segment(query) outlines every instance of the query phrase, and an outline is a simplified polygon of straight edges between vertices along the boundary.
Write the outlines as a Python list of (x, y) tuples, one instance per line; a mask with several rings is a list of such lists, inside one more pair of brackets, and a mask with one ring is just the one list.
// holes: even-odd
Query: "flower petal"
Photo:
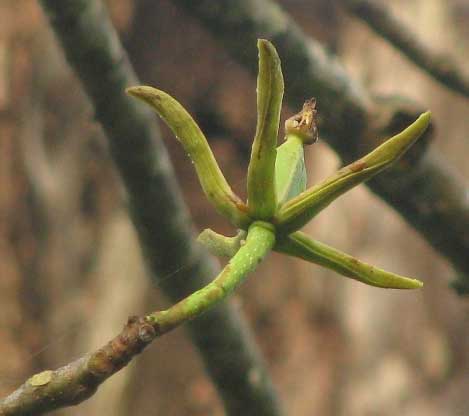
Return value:
[(149, 104), (171, 129), (194, 164), (201, 185), (207, 197), (219, 213), (225, 216), (237, 227), (246, 227), (250, 222), (247, 213), (247, 207), (231, 189), (219, 167), (204, 135), (194, 120), (178, 101), (163, 91), (147, 86), (139, 86), (126, 89), (127, 93)]
[(284, 86), (280, 60), (274, 46), (269, 41), (260, 39), (258, 43), (259, 55), (259, 72), (257, 82), (257, 127), (252, 149), (247, 181), (248, 205), (250, 215), (254, 218), (264, 220), (272, 219), (277, 207), (275, 188), (275, 166), (277, 139)]
[(421, 281), (391, 273), (362, 262), (351, 256), (322, 243), (312, 239), (302, 232), (295, 232), (289, 236), (284, 241), (280, 241), (274, 250), (294, 256), (330, 269), (342, 275), (372, 286), (384, 288), (403, 289), (415, 289), (420, 288), (424, 285)]
[(425, 112), (414, 123), (400, 133), (391, 138), (364, 157), (341, 169), (334, 175), (322, 182), (308, 189), (284, 205), (276, 215), (277, 225), (282, 233), (290, 233), (301, 228), (323, 209), (341, 195), (355, 186), (368, 180), (378, 173), (389, 167), (403, 155), (422, 134), (430, 123), (430, 112)]

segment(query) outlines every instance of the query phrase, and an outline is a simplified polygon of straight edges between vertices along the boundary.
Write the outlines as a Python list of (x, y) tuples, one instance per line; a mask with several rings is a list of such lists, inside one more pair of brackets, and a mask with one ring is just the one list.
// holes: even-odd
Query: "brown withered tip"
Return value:
[(304, 144), (312, 144), (318, 141), (319, 136), (315, 118), (317, 113), (316, 106), (316, 100), (313, 96), (313, 98), (306, 100), (301, 111), (285, 121), (285, 130), (286, 134), (295, 134), (302, 138)]

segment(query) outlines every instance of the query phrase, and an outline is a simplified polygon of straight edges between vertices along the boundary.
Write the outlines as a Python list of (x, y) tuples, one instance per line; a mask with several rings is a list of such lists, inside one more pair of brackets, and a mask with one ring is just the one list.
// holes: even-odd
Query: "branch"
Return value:
[[(14, 392), (0, 402), (0, 416), (36, 415), (63, 407), (78, 404), (92, 396), (103, 382), (125, 366), (150, 343), (156, 338), (174, 329), (180, 325), (201, 315), (226, 298), (260, 262), (275, 244), (275, 234), (269, 224), (255, 222), (250, 226), (245, 246), (243, 245), (217, 278), (201, 289), (164, 311), (155, 312), (143, 318), (131, 317), (121, 333), (98, 350), (54, 371), (46, 370), (31, 377)], [(251, 381), (252, 389), (258, 388), (259, 382)]]
[[(274, 3), (268, 0), (219, 0), (217, 4), (222, 13), (217, 13), (210, 5), (211, 1), (172, 0), (193, 16), (223, 44), (235, 59), (255, 73), (255, 49), (245, 47), (254, 44), (258, 36), (270, 39), (276, 46), (283, 63), (287, 100), (294, 108), (307, 97), (315, 96), (320, 106), (319, 110), (322, 117), (321, 134), (345, 162), (351, 162), (378, 144), (366, 141), (394, 134), (415, 119), (421, 110), (410, 109), (400, 104), (372, 100), (360, 84), (351, 80), (337, 61), (328, 55), (319, 43), (307, 37), (295, 23)], [(370, 181), (368, 185), (372, 190), (401, 214), (432, 246), (449, 260), (467, 279), (465, 284), (469, 287), (469, 259), (465, 253), (469, 253), (469, 240), (466, 233), (469, 228), (469, 201), (467, 197), (467, 187), (459, 177), (448, 170), (440, 157), (430, 150), (423, 156), (424, 149), (420, 148), (421, 154), (405, 158), (394, 168), (377, 180)]]
[(451, 56), (444, 54), (439, 54), (429, 48), (425, 42), (412, 32), (412, 29), (394, 17), (385, 5), (372, 0), (340, 0), (346, 9), (367, 24), (373, 31), (391, 44), (415, 64), (426, 72), (437, 81), (453, 91), (466, 97), (469, 98), (469, 76), (464, 72), (464, 68), (459, 67)]
[(122, 332), (102, 347), (56, 370), (47, 370), (34, 375), (15, 391), (0, 401), (0, 416), (16, 416), (37, 415), (67, 406), (76, 405), (92, 396), (106, 379), (127, 365), (133, 357), (140, 353), (157, 335), (154, 327), (143, 318), (135, 317), (130, 317)]
[[(127, 189), (130, 210), (152, 277), (173, 303), (206, 285), (218, 270), (213, 260), (193, 241), (192, 226), (164, 146), (160, 138), (154, 115), (123, 93), (126, 87), (139, 84), (102, 2), (98, 0), (39, 0), (64, 50), (68, 62), (78, 75), (95, 109), (96, 116), (106, 134), (111, 153)], [(273, 388), (254, 338), (243, 318), (231, 303), (226, 302), (199, 319), (190, 322), (188, 326), (192, 339), (200, 352), (206, 367), (223, 400), (228, 414), (281, 415)], [(165, 282), (160, 282), (159, 277), (174, 273), (181, 265), (188, 266)], [(247, 376), (253, 372), (258, 374), (260, 382), (254, 386)]]

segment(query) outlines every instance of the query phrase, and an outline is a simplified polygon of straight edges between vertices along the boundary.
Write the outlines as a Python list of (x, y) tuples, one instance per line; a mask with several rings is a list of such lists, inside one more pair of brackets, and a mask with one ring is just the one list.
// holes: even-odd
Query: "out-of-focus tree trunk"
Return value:
[[(58, 366), (101, 343), (120, 328), (127, 315), (148, 311), (162, 304), (157, 288), (148, 288), (134, 234), (121, 201), (121, 190), (99, 130), (77, 82), (67, 67), (34, 0), (1, 0), (0, 11), (0, 353), (9, 359), (0, 360), (0, 394), (6, 394), (36, 370)], [(273, 254), (237, 296), (240, 306), (247, 310), (290, 415), (377, 415), (461, 415), (469, 413), (464, 387), (469, 384), (469, 348), (467, 306), (446, 287), (454, 272), (391, 210), (361, 187), (336, 202), (309, 225), (307, 232), (362, 259), (395, 271), (424, 279), (426, 288), (418, 292), (383, 291), (348, 281), (322, 269)], [(127, 42), (131, 56), (143, 81), (167, 90), (190, 108), (207, 132), (222, 166), (236, 189), (242, 191), (247, 153), (255, 126), (255, 83), (208, 34), (169, 1), (111, 0), (109, 4), (115, 21)], [(418, 100), (432, 110), (439, 130), (434, 145), (467, 178), (468, 125), (467, 102), (437, 85), (361, 24), (329, 2), (283, 0), (284, 5), (307, 31), (335, 48), (350, 72), (376, 94), (398, 94)], [(106, 383), (88, 403), (55, 414), (86, 415), (188, 414), (193, 415), (222, 414), (220, 404), (189, 342), (178, 331), (157, 341), (134, 364)], [(465, 56), (469, 46), (462, 41), (469, 17), (466, 2), (438, 0), (386, 2), (434, 47)], [(169, 145), (186, 198), (199, 227), (214, 226), (217, 230), (230, 231), (206, 206), (189, 162), (168, 133)], [(338, 163), (334, 154), (321, 142), (307, 151), (311, 182), (329, 175)], [(214, 119), (214, 108), (222, 109), (223, 120)], [(223, 124), (236, 133), (236, 137), (227, 137)], [(284, 117), (296, 109), (285, 109)]]

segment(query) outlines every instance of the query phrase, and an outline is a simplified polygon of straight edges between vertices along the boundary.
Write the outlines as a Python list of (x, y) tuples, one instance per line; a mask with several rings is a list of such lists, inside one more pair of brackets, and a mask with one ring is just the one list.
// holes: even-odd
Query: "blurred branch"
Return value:
[[(249, 69), (251, 73), (256, 74), (255, 42), (258, 37), (268, 38), (275, 44), (282, 60), (286, 89), (286, 98), (292, 107), (297, 107), (308, 97), (313, 96), (317, 98), (321, 118), (320, 133), (346, 163), (354, 160), (376, 145), (377, 138), (393, 134), (414, 119), (421, 110), (403, 103), (403, 100), (372, 100), (360, 84), (350, 79), (338, 62), (328, 54), (319, 43), (305, 35), (294, 21), (274, 2), (267, 0), (220, 0), (215, 3), (205, 0), (195, 2), (188, 0), (172, 0), (178, 5), (200, 21), (202, 25), (216, 37), (234, 58)], [(420, 149), (420, 153), (403, 160), (379, 179), (370, 181), (368, 185), (372, 190), (401, 214), (430, 244), (450, 261), (466, 278), (464, 285), (469, 287), (469, 237), (469, 206), (468, 191), (464, 181), (448, 169), (447, 164), (435, 151)]]
[(469, 98), (469, 78), (464, 72), (464, 68), (458, 66), (452, 57), (446, 54), (438, 54), (430, 49), (425, 42), (416, 35), (410, 28), (393, 16), (391, 12), (385, 5), (374, 0), (340, 0), (346, 9), (364, 22), (377, 34), (387, 41), (414, 63), (443, 85), (455, 92)]
[[(155, 284), (161, 287), (172, 302), (176, 302), (208, 283), (218, 270), (213, 260), (193, 241), (192, 226), (164, 146), (159, 137), (159, 132), (154, 115), (123, 93), (125, 88), (139, 83), (121, 45), (104, 6), (100, 0), (40, 0), (41, 4), (64, 50), (68, 62), (78, 75), (95, 108), (96, 116), (107, 136), (111, 153), (127, 189), (130, 211)], [(272, 385), (253, 337), (243, 318), (230, 302), (225, 302), (215, 309), (187, 325), (193, 341), (200, 351), (206, 367), (220, 393), (229, 414), (277, 415), (281, 413)], [(248, 375), (254, 373), (259, 375), (257, 384), (250, 383)], [(158, 280), (171, 274), (173, 279)]]

